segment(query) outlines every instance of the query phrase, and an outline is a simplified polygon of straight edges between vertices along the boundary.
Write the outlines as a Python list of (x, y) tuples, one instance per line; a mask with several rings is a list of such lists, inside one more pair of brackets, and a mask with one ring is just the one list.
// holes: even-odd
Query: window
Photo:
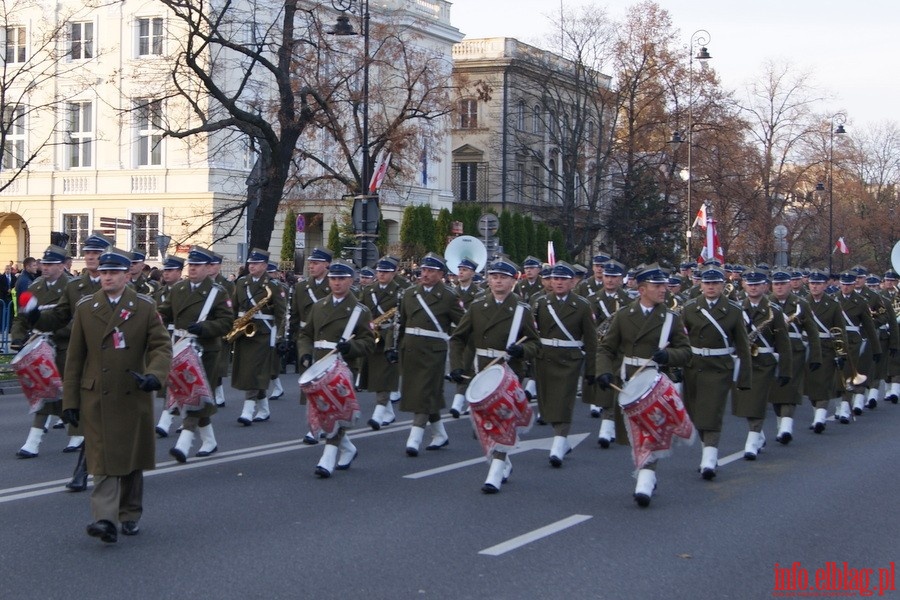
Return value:
[(516, 128), (521, 131), (525, 131), (526, 109), (525, 101), (520, 99), (517, 104), (516, 123)]
[(137, 119), (138, 149), (137, 161), (139, 166), (158, 166), (162, 164), (162, 104), (160, 100), (141, 99), (136, 102)]
[(133, 223), (133, 247), (144, 249), (148, 258), (158, 256), (157, 236), (159, 233), (159, 213), (135, 213), (130, 216)]
[(541, 107), (538, 105), (534, 105), (532, 112), (532, 133), (537, 134), (542, 133), (541, 120)]
[(94, 24), (91, 22), (70, 23), (70, 50), (69, 55), (72, 60), (82, 60), (89, 59), (94, 57)]
[(7, 63), (22, 63), (26, 62), (27, 54), (27, 29), (23, 26), (11, 26), (6, 28), (6, 46), (5, 59)]
[(2, 125), (5, 136), (3, 147), (2, 164), (2, 170), (22, 168), (25, 164), (25, 106), (4, 106)]
[(163, 42), (163, 19), (160, 17), (142, 18), (138, 19), (138, 56), (161, 55)]
[(462, 129), (472, 129), (477, 128), (477, 104), (475, 99), (468, 99), (459, 101), (459, 127)]
[(80, 251), (84, 241), (89, 236), (88, 221), (88, 214), (66, 214), (62, 216), (63, 221), (62, 228), (63, 232), (69, 236), (68, 246), (69, 254), (74, 257), (81, 256)]
[(452, 181), (454, 198), (458, 201), (474, 201), (479, 200), (481, 196), (480, 191), (480, 178), (482, 175), (482, 171), (478, 166), (483, 163), (473, 162), (454, 162), (452, 165)]
[(541, 167), (538, 165), (532, 165), (532, 181), (533, 191), (532, 196), (534, 204), (535, 203), (539, 202), (542, 196), (542, 188)]
[(548, 115), (548, 125), (547, 125), (549, 136), (550, 134), (551, 139), (555, 139), (557, 135), (557, 127), (556, 116), (554, 112), (550, 111)]
[(93, 138), (93, 127), (92, 102), (77, 102), (68, 104), (69, 122), (68, 161), (67, 168), (92, 167)]
[(556, 159), (551, 159), (549, 163), (548, 182), (549, 201), (552, 202), (558, 197), (557, 191), (558, 193), (557, 166)]
[(524, 202), (525, 184), (525, 163), (518, 163), (517, 165), (515, 177), (516, 177), (516, 188), (515, 193), (516, 201), (520, 203)]

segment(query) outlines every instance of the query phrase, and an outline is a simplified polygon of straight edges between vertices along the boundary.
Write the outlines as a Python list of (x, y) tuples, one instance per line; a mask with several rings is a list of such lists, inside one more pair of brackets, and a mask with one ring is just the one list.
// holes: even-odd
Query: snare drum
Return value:
[(489, 367), (480, 372), (471, 380), (466, 391), (466, 399), (470, 405), (472, 421), (477, 435), (487, 456), (495, 450), (508, 451), (515, 447), (518, 433), (527, 431), (533, 423), (534, 413), (514, 372), (505, 364), (497, 364)]
[(61, 377), (55, 362), (56, 354), (55, 348), (45, 336), (40, 336), (26, 344), (13, 359), (10, 363), (13, 367), (29, 406), (29, 413), (35, 413), (41, 409), (46, 402), (52, 402), (61, 399), (62, 387)]
[(628, 381), (619, 394), (618, 401), (624, 415), (625, 424), (632, 450), (636, 469), (642, 468), (648, 461), (670, 455), (673, 441), (692, 444), (696, 438), (696, 432), (674, 383), (666, 375), (653, 370), (644, 370)]
[(331, 354), (314, 363), (300, 376), (299, 383), (302, 392), (306, 395), (308, 408), (307, 412), (310, 431), (316, 437), (323, 431), (328, 438), (334, 437), (341, 427), (348, 428), (354, 426), (360, 417), (360, 410), (354, 386), (352, 373), (347, 365), (338, 354)]
[(173, 353), (172, 366), (167, 376), (166, 391), (166, 410), (176, 407), (190, 411), (197, 411), (203, 408), (204, 404), (214, 402), (213, 395), (204, 370), (201, 358), (194, 345), (192, 338), (182, 338), (173, 347)]

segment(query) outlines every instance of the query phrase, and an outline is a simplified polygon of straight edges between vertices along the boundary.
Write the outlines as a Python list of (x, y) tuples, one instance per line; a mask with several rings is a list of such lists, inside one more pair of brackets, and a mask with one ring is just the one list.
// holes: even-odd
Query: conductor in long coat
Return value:
[(715, 477), (718, 455), (718, 447), (726, 403), (733, 386), (741, 390), (751, 388), (752, 369), (749, 342), (740, 307), (723, 296), (725, 273), (720, 267), (707, 267), (701, 274), (700, 295), (685, 304), (682, 315), (691, 346), (692, 358), (685, 370), (685, 405), (693, 423), (698, 430), (703, 447), (700, 471), (704, 479), (710, 480)]
[(425, 450), (436, 450), (447, 445), (449, 440), (439, 412), (445, 405), (443, 393), (445, 367), (448, 350), (448, 342), (453, 326), (462, 319), (465, 310), (455, 291), (442, 280), (449, 270), (443, 258), (434, 253), (428, 253), (420, 262), (421, 272), (419, 284), (406, 290), (401, 298), (399, 306), (399, 339), (401, 375), (401, 410), (414, 413), (411, 431), (406, 443), (407, 456), (417, 456), (423, 438), (426, 425), (431, 424), (433, 438)]
[(110, 544), (117, 540), (117, 521), (125, 535), (136, 535), (143, 510), (143, 471), (155, 468), (155, 439), (153, 423), (153, 391), (158, 390), (171, 365), (172, 355), (171, 342), (152, 299), (126, 286), (131, 257), (114, 248), (100, 256), (101, 290), (82, 299), (76, 306), (68, 353), (63, 392), (63, 415), (68, 422), (83, 424), (88, 472), (94, 476), (94, 487), (91, 497), (91, 509), (94, 520), (87, 528), (88, 534)]

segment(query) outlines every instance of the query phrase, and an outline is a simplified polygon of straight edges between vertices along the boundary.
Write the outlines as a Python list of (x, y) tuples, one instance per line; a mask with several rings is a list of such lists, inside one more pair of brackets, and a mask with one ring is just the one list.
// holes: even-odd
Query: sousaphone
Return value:
[(444, 257), (448, 268), (453, 274), (458, 275), (458, 266), (460, 261), (466, 258), (477, 264), (476, 272), (483, 270), (487, 262), (487, 250), (483, 242), (474, 236), (463, 235), (453, 239), (446, 247)]

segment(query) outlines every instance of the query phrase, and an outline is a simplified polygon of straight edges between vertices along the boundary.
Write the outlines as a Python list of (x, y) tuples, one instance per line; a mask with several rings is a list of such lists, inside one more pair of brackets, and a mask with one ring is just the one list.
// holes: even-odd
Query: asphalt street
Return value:
[[(0, 597), (20, 599), (229, 598), (531, 598), (746, 599), (778, 596), (776, 566), (805, 570), (811, 578), (830, 563), (875, 572), (869, 586), (876, 587), (878, 569), (889, 569), (898, 556), (900, 479), (896, 476), (900, 406), (883, 403), (847, 426), (830, 422), (822, 436), (807, 430), (813, 411), (806, 404), (798, 412), (795, 440), (787, 447), (775, 442), (774, 416), (766, 422), (769, 444), (756, 462), (741, 459), (747, 425), (736, 417), (726, 417), (718, 477), (710, 483), (699, 478), (700, 446), (680, 447), (659, 466), (659, 487), (649, 509), (634, 504), (631, 451), (622, 445), (604, 451), (595, 443), (600, 421), (589, 417), (586, 405), (578, 404), (571, 440), (580, 442), (559, 470), (547, 461), (551, 428), (537, 425), (523, 438), (509, 483), (495, 496), (479, 491), (488, 470), (467, 418), (446, 420), (451, 445), (410, 458), (403, 452), (411, 416), (398, 412), (398, 422), (376, 433), (365, 427), (375, 395), (362, 392), (363, 423), (351, 435), (360, 452), (351, 468), (322, 481), (313, 474), (322, 447), (301, 444), (306, 428), (297, 399), (297, 375), (282, 375), (287, 395), (271, 402), (272, 420), (245, 428), (236, 422), (241, 403), (239, 393), (228, 389), (226, 407), (213, 419), (220, 450), (211, 457), (178, 465), (167, 455), (175, 436), (157, 442), (158, 470), (147, 473), (141, 534), (108, 546), (84, 534), (90, 519), (88, 494), (64, 492), (76, 455), (60, 453), (67, 439), (63, 430), (50, 430), (36, 459), (16, 459), (31, 422), (22, 394), (0, 395), (0, 563), (3, 572)], [(895, 584), (880, 597), (900, 598)]]

